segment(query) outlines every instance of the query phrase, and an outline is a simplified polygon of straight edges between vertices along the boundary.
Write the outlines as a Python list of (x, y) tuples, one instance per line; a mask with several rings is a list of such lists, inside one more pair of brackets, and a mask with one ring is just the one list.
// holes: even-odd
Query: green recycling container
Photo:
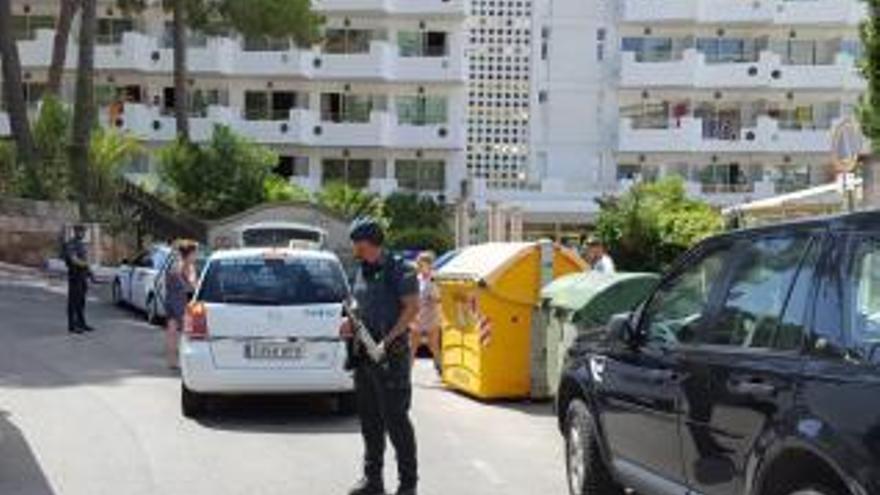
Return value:
[(650, 273), (620, 273), (608, 274), (593, 272), (584, 272), (564, 276), (550, 283), (542, 289), (540, 307), (540, 322), (545, 325), (546, 339), (546, 387), (536, 387), (535, 396), (554, 396), (558, 387), (563, 362), (568, 350), (579, 333), (596, 330), (604, 326), (613, 315), (632, 310), (646, 298), (659, 280), (659, 275)]

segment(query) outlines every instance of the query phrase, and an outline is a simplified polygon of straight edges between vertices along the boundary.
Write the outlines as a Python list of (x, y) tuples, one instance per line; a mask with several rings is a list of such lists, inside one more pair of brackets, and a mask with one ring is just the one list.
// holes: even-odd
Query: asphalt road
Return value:
[[(24, 275), (13, 275), (0, 269), (0, 495), (219, 495), (344, 494), (359, 472), (361, 442), (356, 419), (335, 414), (330, 401), (275, 397), (224, 401), (208, 420), (185, 420), (179, 413), (179, 379), (163, 367), (161, 334), (135, 314), (111, 306), (104, 298), (90, 298), (88, 313), (97, 333), (70, 337), (66, 332), (63, 285)], [(518, 494), (563, 495), (565, 491), (562, 447), (549, 404), (483, 404), (443, 389), (427, 362), (420, 362), (415, 371), (414, 420), (418, 435), (423, 495)], [(386, 478), (389, 491), (395, 486), (393, 451), (390, 447)]]

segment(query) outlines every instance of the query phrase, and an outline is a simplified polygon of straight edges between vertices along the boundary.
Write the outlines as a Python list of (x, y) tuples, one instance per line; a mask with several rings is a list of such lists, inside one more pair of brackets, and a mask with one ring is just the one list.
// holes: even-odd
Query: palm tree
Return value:
[(186, 22), (186, 0), (172, 0), (173, 24), (174, 81), (175, 120), (178, 138), (185, 142), (189, 142), (188, 97), (187, 85), (188, 71), (186, 64), (187, 55)]
[(130, 135), (113, 129), (97, 128), (92, 135), (89, 151), (90, 173), (92, 200), (101, 207), (102, 212), (112, 211), (113, 202), (119, 188), (119, 182), (122, 178), (123, 167), (129, 163), (139, 154), (143, 152), (144, 148), (137, 139)]
[(315, 198), (318, 204), (346, 218), (351, 219), (367, 215), (375, 217), (380, 217), (382, 213), (382, 202), (378, 195), (362, 189), (355, 188), (340, 182), (329, 184), (322, 190), (317, 193)]
[(94, 65), (95, 43), (97, 27), (97, 0), (82, 0), (82, 8), (81, 23), (79, 35), (79, 51), (76, 86), (76, 95), (74, 105), (73, 127), (70, 151), (70, 162), (77, 185), (77, 201), (81, 217), (85, 219), (89, 219), (88, 203), (90, 183), (89, 147), (91, 143), (91, 135), (95, 120), (94, 75)]
[(11, 0), (0, 0), (0, 62), (2, 62), (3, 97), (6, 104), (13, 136), (16, 143), (17, 158), (21, 163), (30, 164), (35, 160), (36, 154), (29, 122), (23, 86), (21, 64), (18, 49), (12, 28)]
[(58, 95), (60, 92), (62, 80), (66, 62), (68, 44), (72, 23), (80, 4), (80, 0), (60, 0), (59, 12), (54, 35), (52, 56), (48, 74), (48, 80), (46, 89), (48, 93)]

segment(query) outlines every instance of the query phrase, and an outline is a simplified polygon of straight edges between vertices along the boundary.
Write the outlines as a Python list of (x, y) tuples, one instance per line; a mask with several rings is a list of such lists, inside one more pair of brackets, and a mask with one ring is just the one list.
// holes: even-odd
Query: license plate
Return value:
[(305, 349), (303, 344), (299, 343), (250, 343), (245, 346), (244, 352), (247, 359), (280, 360), (298, 360), (304, 358)]

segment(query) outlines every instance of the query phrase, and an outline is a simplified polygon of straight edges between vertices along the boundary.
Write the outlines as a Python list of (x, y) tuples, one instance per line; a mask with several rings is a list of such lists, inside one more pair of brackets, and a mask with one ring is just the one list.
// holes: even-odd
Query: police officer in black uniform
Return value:
[[(357, 318), (369, 331), (374, 340), (385, 349), (384, 358), (377, 363), (363, 351), (353, 362), (358, 409), (365, 449), (364, 460), (364, 478), (350, 491), (348, 495), (384, 495), (383, 464), (387, 434), (395, 448), (400, 484), (396, 495), (415, 495), (417, 482), (417, 460), (414, 430), (408, 414), (411, 403), (411, 365), (408, 333), (410, 324), (418, 312), (418, 283), (413, 269), (383, 249), (384, 231), (380, 224), (372, 217), (355, 220), (350, 229), (350, 237), (358, 264), (353, 280), (353, 296), (357, 305)], [(354, 339), (355, 329), (352, 320), (346, 319), (339, 331), (345, 339)]]
[(75, 225), (74, 230), (74, 236), (63, 245), (63, 256), (68, 272), (68, 302), (67, 306), (68, 324), (69, 333), (81, 333), (94, 330), (86, 323), (85, 314), (86, 295), (88, 287), (88, 280), (91, 276), (91, 271), (87, 259), (87, 252), (84, 240), (86, 228), (82, 225)]

